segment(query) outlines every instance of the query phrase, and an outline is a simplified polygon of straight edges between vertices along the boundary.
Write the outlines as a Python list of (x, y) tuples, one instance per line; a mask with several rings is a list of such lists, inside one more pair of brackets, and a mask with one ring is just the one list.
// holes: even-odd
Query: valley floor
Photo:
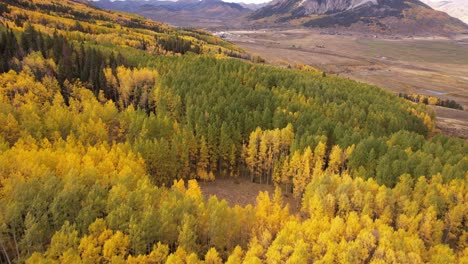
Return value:
[[(449, 99), (455, 101), (468, 110), (468, 35), (451, 39), (439, 37), (421, 38), (405, 37), (383, 38), (379, 36), (371, 35), (336, 34), (335, 32), (322, 32), (318, 30), (304, 29), (280, 30), (232, 31), (217, 33), (221, 36), (233, 42), (251, 53), (262, 56), (271, 64), (285, 66), (289, 65), (302, 64), (310, 65), (330, 74), (334, 74), (383, 87), (397, 93), (413, 93), (437, 97), (443, 100)], [(468, 111), (455, 110), (439, 107), (433, 107), (437, 114), (437, 127), (445, 134), (468, 139)]]

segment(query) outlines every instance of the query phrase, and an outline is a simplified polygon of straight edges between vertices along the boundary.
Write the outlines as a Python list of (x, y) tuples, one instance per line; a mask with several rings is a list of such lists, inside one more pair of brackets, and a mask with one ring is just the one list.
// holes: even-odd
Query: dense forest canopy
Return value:
[[(95, 9), (74, 1), (8, 0), (0, 3), (0, 244), (0, 263), (313, 263), (407, 263), (463, 263), (468, 261), (467, 141), (433, 134), (434, 117), (427, 106), (406, 101), (377, 87), (323, 74), (309, 67), (285, 69), (257, 64), (227, 57), (249, 57), (233, 45), (200, 30), (179, 30), (132, 15)], [(204, 198), (196, 180), (210, 181), (221, 177), (247, 177), (256, 183), (276, 185), (275, 194), (260, 193), (254, 206), (231, 206), (215, 197)], [(292, 195), (298, 203), (289, 205), (282, 201), (283, 194)]]

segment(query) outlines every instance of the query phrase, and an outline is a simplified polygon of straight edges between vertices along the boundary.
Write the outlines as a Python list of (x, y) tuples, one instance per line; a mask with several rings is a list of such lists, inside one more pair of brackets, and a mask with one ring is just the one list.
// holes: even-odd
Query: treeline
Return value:
[[(157, 32), (163, 32), (166, 30), (161, 26), (160, 26), (155, 23), (151, 24), (151, 25), (144, 23), (144, 21), (138, 19), (134, 19), (115, 21), (104, 15), (107, 11), (101, 10), (101, 12), (91, 12), (84, 10), (80, 10), (76, 8), (70, 8), (70, 4), (63, 4), (58, 2), (42, 1), (34, 2), (26, 0), (5, 0), (3, 5), (6, 7), (7, 4), (19, 7), (24, 10), (39, 11), (49, 15), (58, 15), (62, 17), (72, 18), (76, 20), (89, 22), (104, 21), (116, 23), (120, 23), (123, 27), (124, 26), (131, 28), (142, 28), (150, 30)], [(19, 21), (17, 21), (17, 25), (21, 26), (23, 22), (27, 21), (27, 17), (25, 17)]]
[(111, 99), (115, 101), (119, 100), (116, 93), (106, 84), (106, 78), (104, 74), (104, 68), (109, 67), (115, 72), (118, 66), (126, 63), (121, 54), (106, 54), (95, 48), (85, 47), (83, 43), (76, 45), (69, 42), (61, 35), (55, 33), (52, 37), (42, 34), (34, 29), (31, 25), (26, 24), (24, 32), (20, 33), (19, 42), (12, 29), (7, 29), (1, 33), (0, 40), (0, 72), (7, 72), (10, 70), (22, 71), (25, 67), (32, 70), (37, 80), (41, 80), (46, 75), (57, 78), (62, 89), (62, 93), (67, 101), (70, 92), (66, 88), (65, 81), (72, 82), (79, 80), (92, 90), (97, 97), (102, 90), (107, 99)]
[(168, 37), (158, 38), (157, 40), (158, 44), (162, 46), (165, 50), (171, 51), (177, 53), (184, 54), (190, 51), (197, 54), (201, 54), (202, 52), (202, 48), (198, 45), (192, 45), (192, 41), (186, 40), (177, 36), (170, 36)]
[(420, 95), (418, 94), (409, 94), (399, 93), (399, 97), (402, 97), (410, 101), (418, 103), (422, 103), (428, 105), (435, 105), (449, 108), (463, 110), (463, 106), (459, 104), (455, 101), (450, 99), (442, 100), (436, 97)]

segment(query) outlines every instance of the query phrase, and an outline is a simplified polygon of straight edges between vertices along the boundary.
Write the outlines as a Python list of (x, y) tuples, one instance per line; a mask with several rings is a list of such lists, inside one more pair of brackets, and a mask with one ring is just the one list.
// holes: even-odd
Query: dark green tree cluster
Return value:
[(399, 93), (399, 97), (402, 97), (413, 102), (426, 104), (427, 105), (435, 105), (454, 109), (463, 110), (463, 106), (458, 103), (454, 100), (449, 99), (443, 100), (435, 97), (429, 96), (420, 95), (412, 94)]
[(10, 63), (11, 59), (19, 55), (17, 52), (19, 48), (19, 45), (15, 36), (12, 30), (6, 30), (1, 33), (0, 40), (0, 72), (7, 72), (10, 68)]
[(196, 45), (192, 45), (192, 42), (188, 40), (181, 38), (177, 36), (168, 36), (170, 37), (158, 38), (157, 40), (158, 44), (162, 46), (165, 50), (171, 51), (177, 53), (184, 54), (190, 51), (200, 55), (201, 51), (201, 50), (200, 46)]
[(413, 175), (414, 177), (425, 176), (430, 177), (433, 175), (442, 174), (443, 178), (447, 182), (456, 178), (464, 178), (468, 169), (468, 161), (465, 154), (468, 153), (468, 142), (460, 139), (446, 137), (438, 135), (430, 140), (425, 140), (423, 136), (405, 131), (401, 131), (389, 137), (377, 138), (371, 137), (362, 141), (356, 145), (356, 148), (350, 158), (348, 166), (353, 174), (361, 176), (365, 178), (374, 178), (380, 183), (392, 186), (397, 183), (398, 177), (406, 173)]
[(0, 3), (0, 15), (3, 15), (3, 13), (8, 13), (9, 11), (8, 6), (4, 3)]
[[(78, 45), (72, 44), (61, 35), (55, 33), (52, 37), (42, 34), (34, 29), (30, 24), (26, 24), (24, 32), (19, 32), (19, 42), (14, 33), (13, 30), (9, 29), (2, 32), (0, 39), (1, 68), (0, 72), (7, 72), (10, 70), (22, 70), (17, 60), (21, 60), (29, 55), (30, 53), (39, 52), (44, 59), (52, 59), (57, 66), (56, 71), (52, 71), (47, 72), (48, 75), (56, 77), (61, 85), (63, 94), (67, 99), (69, 92), (63, 83), (67, 82), (74, 82), (78, 79), (91, 89), (96, 96), (103, 91), (106, 98), (118, 101), (117, 94), (106, 85), (106, 79), (104, 75), (104, 68), (110, 67), (115, 71), (118, 65), (126, 64), (124, 59), (119, 53), (116, 57), (114, 53), (106, 54), (95, 48), (87, 47), (82, 43)], [(40, 80), (45, 73), (40, 73), (34, 77)]]

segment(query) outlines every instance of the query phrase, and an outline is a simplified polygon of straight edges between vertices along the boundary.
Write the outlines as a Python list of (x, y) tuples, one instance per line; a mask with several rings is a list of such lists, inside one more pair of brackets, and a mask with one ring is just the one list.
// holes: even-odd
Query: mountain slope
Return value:
[(110, 51), (114, 48), (113, 52), (135, 49), (155, 54), (183, 54), (187, 52), (206, 53), (220, 49), (226, 53), (239, 55), (244, 52), (234, 45), (202, 31), (175, 29), (165, 24), (148, 19), (138, 15), (113, 11), (102, 10), (90, 5), (89, 1), (57, 1), (36, 0), (33, 2), (25, 0), (7, 0), (9, 12), (3, 14), (2, 24), (7, 25), (11, 28), (20, 28), (27, 22), (42, 32), (50, 35), (57, 34), (65, 34), (70, 35), (69, 40), (88, 45), (94, 45), (99, 42)]
[(468, 24), (468, 1), (464, 0), (445, 0), (441, 1), (427, 0), (423, 0), (421, 1), (425, 3), (434, 9), (437, 10), (445, 12), (451, 16), (459, 19), (465, 23), (466, 24)]
[(280, 0), (274, 2), (251, 15), (250, 18), (254, 20), (272, 20), (276, 22), (298, 22), (309, 27), (325, 27), (344, 26), (375, 31), (384, 33), (419, 34), (443, 34), (466, 31), (468, 27), (460, 21), (447, 15), (444, 13), (433, 10), (425, 4), (417, 0), (306, 0)]
[(119, 1), (101, 0), (92, 3), (101, 8), (118, 10), (135, 13), (176, 26), (185, 27), (199, 27), (212, 28), (220, 26), (235, 25), (242, 21), (238, 19), (244, 17), (250, 14), (252, 10), (236, 3), (229, 3), (218, 0), (205, 0), (199, 1), (183, 0), (175, 2), (169, 1), (146, 0), (126, 1)]

